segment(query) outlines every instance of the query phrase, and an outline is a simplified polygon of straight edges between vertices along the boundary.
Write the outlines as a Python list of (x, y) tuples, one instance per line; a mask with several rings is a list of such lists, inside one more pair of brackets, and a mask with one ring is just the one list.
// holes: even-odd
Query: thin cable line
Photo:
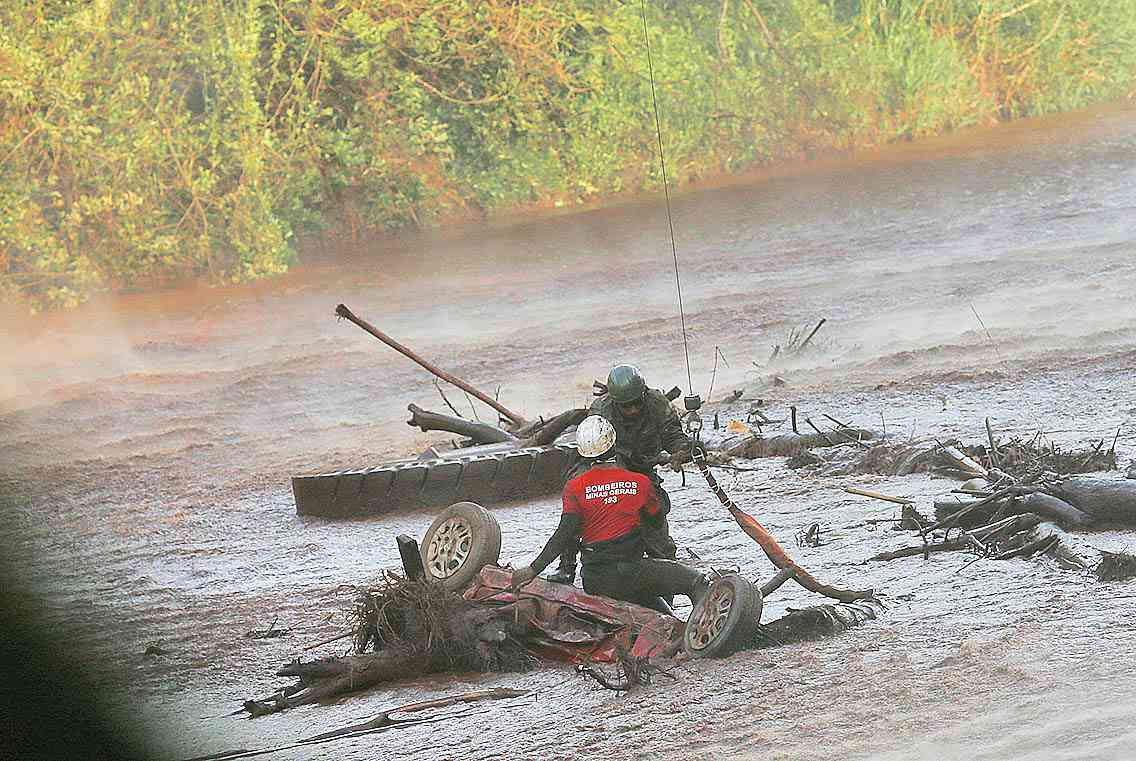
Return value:
[(665, 163), (658, 106), (656, 96), (652, 62), (646, 18), (646, 0), (641, 1), (641, 15), (648, 65), (652, 99), (659, 153), (669, 232), (675, 271), (679, 313), (683, 339), (689, 393), (693, 395), (693, 387), (688, 339), (684, 312), (679, 268)]

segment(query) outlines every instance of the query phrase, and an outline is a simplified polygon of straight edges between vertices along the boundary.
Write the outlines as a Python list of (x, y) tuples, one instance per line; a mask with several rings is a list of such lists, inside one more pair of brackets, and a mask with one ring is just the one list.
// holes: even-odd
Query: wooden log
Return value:
[(876, 435), (868, 429), (848, 428), (836, 432), (804, 434), (783, 434), (766, 438), (754, 437), (745, 439), (723, 450), (727, 455), (750, 459), (764, 457), (791, 456), (806, 449), (837, 446), (855, 441), (876, 439)]
[(379, 683), (420, 676), (428, 672), (430, 664), (426, 656), (395, 651), (383, 651), (378, 653), (326, 659), (309, 663), (294, 662), (277, 671), (278, 676), (294, 676), (300, 678), (300, 684), (280, 691), (265, 699), (245, 701), (244, 708), (253, 716), (261, 716), (312, 703), (334, 696), (361, 690)]
[(933, 504), (936, 520), (941, 523), (958, 514), (964, 514), (965, 520), (959, 525), (980, 525), (989, 520), (996, 511), (1000, 505), (990, 503), (980, 504), (980, 500), (935, 500)]
[(1063, 500), (1045, 493), (1038, 492), (1024, 496), (1016, 505), (1014, 509), (1037, 514), (1042, 517), (1053, 521), (1065, 528), (1084, 529), (1093, 523), (1093, 518), (1081, 510)]
[(439, 378), (471, 394), (495, 410), (518, 427), (526, 425), (528, 421), (518, 414), (501, 405), (498, 401), (464, 381), (442, 370), (407, 347), (355, 315), (343, 304), (338, 304), (334, 313), (339, 317), (348, 320), (416, 363)]
[(411, 417), (406, 423), (425, 432), (432, 431), (443, 431), (455, 433), (471, 439), (480, 444), (510, 442), (519, 440), (513, 434), (491, 425), (467, 420), (425, 410), (414, 404), (408, 404)]
[(981, 477), (992, 483), (1003, 481), (1005, 482), (1014, 483), (1015, 479), (997, 468), (986, 468), (954, 446), (944, 446), (941, 450), (944, 457), (958, 470), (970, 477), (975, 476)]
[(1060, 539), (1057, 535), (1047, 535), (1026, 543), (1020, 547), (1006, 551), (994, 557), (995, 560), (1003, 560), (1020, 557), (1027, 558), (1033, 555), (1053, 549)]
[(523, 434), (522, 446), (542, 446), (552, 444), (565, 430), (571, 426), (577, 425), (588, 416), (589, 410), (582, 408), (576, 408), (565, 411), (542, 423), (532, 425), (528, 431)]
[(1038, 515), (1031, 513), (1025, 513), (1008, 517), (993, 523), (968, 530), (969, 534), (983, 541), (987, 541), (999, 536), (1009, 536), (1023, 530), (1032, 529), (1041, 523), (1041, 519)]
[(972, 546), (971, 541), (961, 539), (932, 544), (902, 548), (898, 550), (885, 552), (869, 558), (869, 561), (887, 561), (909, 557), (922, 556), (928, 553), (962, 550)]
[(848, 493), (888, 502), (907, 506), (915, 504), (914, 500), (886, 495), (853, 487), (845, 487), (844, 491)]
[(1067, 533), (1054, 523), (1040, 522), (1036, 527), (1018, 533), (1006, 542), (1007, 550), (994, 559), (1005, 559), (1030, 556), (1044, 552), (1052, 557), (1058, 564), (1067, 569), (1082, 570), (1091, 566), (1088, 558), (1096, 554), (1097, 550), (1081, 541), (1076, 535)]
[(1136, 481), (1128, 479), (1072, 478), (1064, 481), (1051, 490), (1053, 495), (1065, 501), (1091, 517), (1094, 526), (1107, 525), (1136, 525)]
[[(926, 532), (957, 525), (963, 517), (970, 516), (973, 522), (974, 512), (981, 508), (990, 506), (1016, 492), (1012, 486), (995, 492), (988, 497), (972, 502), (959, 505), (959, 509), (953, 511), (932, 526), (926, 528)], [(936, 517), (939, 517), (939, 510), (951, 507), (951, 504), (935, 502)], [(994, 507), (989, 507), (989, 512), (993, 511)]]

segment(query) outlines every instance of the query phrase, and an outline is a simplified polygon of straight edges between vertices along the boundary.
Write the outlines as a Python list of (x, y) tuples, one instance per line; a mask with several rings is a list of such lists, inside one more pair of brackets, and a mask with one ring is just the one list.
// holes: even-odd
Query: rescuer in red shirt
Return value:
[(593, 415), (584, 420), (577, 429), (577, 449), (589, 464), (588, 468), (567, 483), (563, 492), (563, 510), (558, 527), (541, 552), (531, 564), (513, 571), (513, 589), (530, 581), (567, 548), (581, 541), (582, 580), (585, 591), (658, 608), (659, 598), (679, 594), (686, 595), (694, 604), (705, 592), (709, 584), (703, 574), (676, 561), (646, 558), (643, 524), (662, 519), (665, 513), (649, 476), (623, 468), (615, 454), (616, 429), (605, 418)]

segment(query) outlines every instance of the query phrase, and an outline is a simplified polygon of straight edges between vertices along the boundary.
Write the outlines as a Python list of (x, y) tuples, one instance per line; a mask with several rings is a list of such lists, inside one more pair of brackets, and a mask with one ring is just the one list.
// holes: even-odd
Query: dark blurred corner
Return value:
[[(109, 759), (138, 759), (142, 757), (122, 732), (112, 724), (107, 711), (103, 710), (103, 694), (96, 683), (78, 670), (72, 654), (84, 644), (66, 639), (65, 632), (44, 627), (40, 614), (41, 602), (35, 590), (22, 587), (14, 570), (21, 559), (0, 526), (0, 694), (0, 759), (15, 761), (42, 759), (72, 759), (79, 761)], [(15, 507), (4, 493), (4, 484), (0, 482), (0, 520)]]

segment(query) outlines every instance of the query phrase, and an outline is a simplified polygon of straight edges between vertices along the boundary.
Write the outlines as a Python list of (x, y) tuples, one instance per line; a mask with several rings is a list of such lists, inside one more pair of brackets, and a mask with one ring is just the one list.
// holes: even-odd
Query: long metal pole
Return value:
[(335, 311), (338, 317), (349, 320), (384, 343), (415, 362), (436, 376), (474, 396), (498, 412), (517, 426), (525, 426), (528, 421), (522, 416), (506, 408), (496, 400), (480, 391), (464, 381), (442, 370), (407, 347), (355, 315), (343, 304), (338, 304)]

